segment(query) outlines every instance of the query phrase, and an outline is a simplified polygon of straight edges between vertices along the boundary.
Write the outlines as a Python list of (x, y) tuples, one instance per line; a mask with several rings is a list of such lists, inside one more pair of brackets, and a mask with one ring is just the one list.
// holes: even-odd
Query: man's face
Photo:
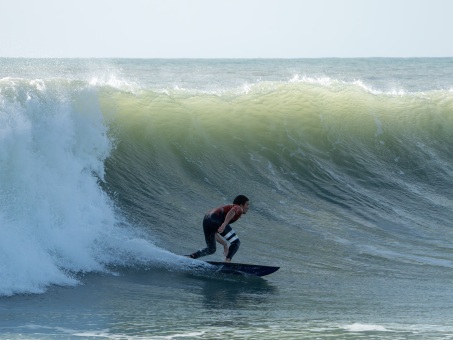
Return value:
[(246, 214), (249, 208), (250, 203), (249, 202), (248, 200), (244, 205), (241, 205), (241, 206), (243, 210), (243, 214)]

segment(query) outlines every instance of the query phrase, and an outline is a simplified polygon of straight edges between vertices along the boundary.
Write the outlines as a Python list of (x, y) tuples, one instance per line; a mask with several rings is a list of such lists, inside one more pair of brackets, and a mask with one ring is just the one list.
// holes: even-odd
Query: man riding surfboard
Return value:
[[(218, 207), (207, 212), (203, 220), (203, 229), (207, 246), (207, 247), (187, 256), (194, 259), (215, 253), (216, 249), (216, 241), (224, 246), (225, 262), (231, 262), (231, 260), (239, 248), (240, 241), (235, 232), (230, 225), (235, 222), (244, 214), (246, 214), (249, 208), (249, 199), (243, 195), (239, 195), (234, 199), (233, 204)], [(229, 247), (227, 241), (231, 243)]]

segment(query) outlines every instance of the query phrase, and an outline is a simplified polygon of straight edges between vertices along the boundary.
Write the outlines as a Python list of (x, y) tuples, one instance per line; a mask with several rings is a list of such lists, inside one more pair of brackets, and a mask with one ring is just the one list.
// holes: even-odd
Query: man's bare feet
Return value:
[(231, 259), (227, 258), (226, 257), (224, 262), (229, 263), (231, 262)]

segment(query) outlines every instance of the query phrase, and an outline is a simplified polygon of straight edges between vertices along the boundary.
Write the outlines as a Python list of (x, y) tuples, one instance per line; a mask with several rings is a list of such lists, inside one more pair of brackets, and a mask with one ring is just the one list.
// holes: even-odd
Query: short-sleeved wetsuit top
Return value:
[(209, 218), (212, 222), (217, 222), (220, 226), (225, 220), (226, 216), (230, 210), (234, 210), (235, 214), (235, 215), (232, 220), (230, 220), (229, 224), (233, 223), (239, 219), (243, 213), (243, 209), (238, 205), (235, 205), (231, 204), (229, 205), (223, 206), (216, 208), (212, 210), (207, 213), (205, 218)]

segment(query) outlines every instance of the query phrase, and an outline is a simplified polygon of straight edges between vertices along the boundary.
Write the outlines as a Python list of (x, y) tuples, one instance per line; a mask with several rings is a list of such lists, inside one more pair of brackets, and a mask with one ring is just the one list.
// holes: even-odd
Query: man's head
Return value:
[(243, 214), (246, 214), (247, 210), (248, 212), (249, 204), (249, 200), (246, 196), (242, 195), (237, 195), (239, 196), (236, 196), (233, 202), (233, 204), (235, 204), (241, 206), (243, 210)]

